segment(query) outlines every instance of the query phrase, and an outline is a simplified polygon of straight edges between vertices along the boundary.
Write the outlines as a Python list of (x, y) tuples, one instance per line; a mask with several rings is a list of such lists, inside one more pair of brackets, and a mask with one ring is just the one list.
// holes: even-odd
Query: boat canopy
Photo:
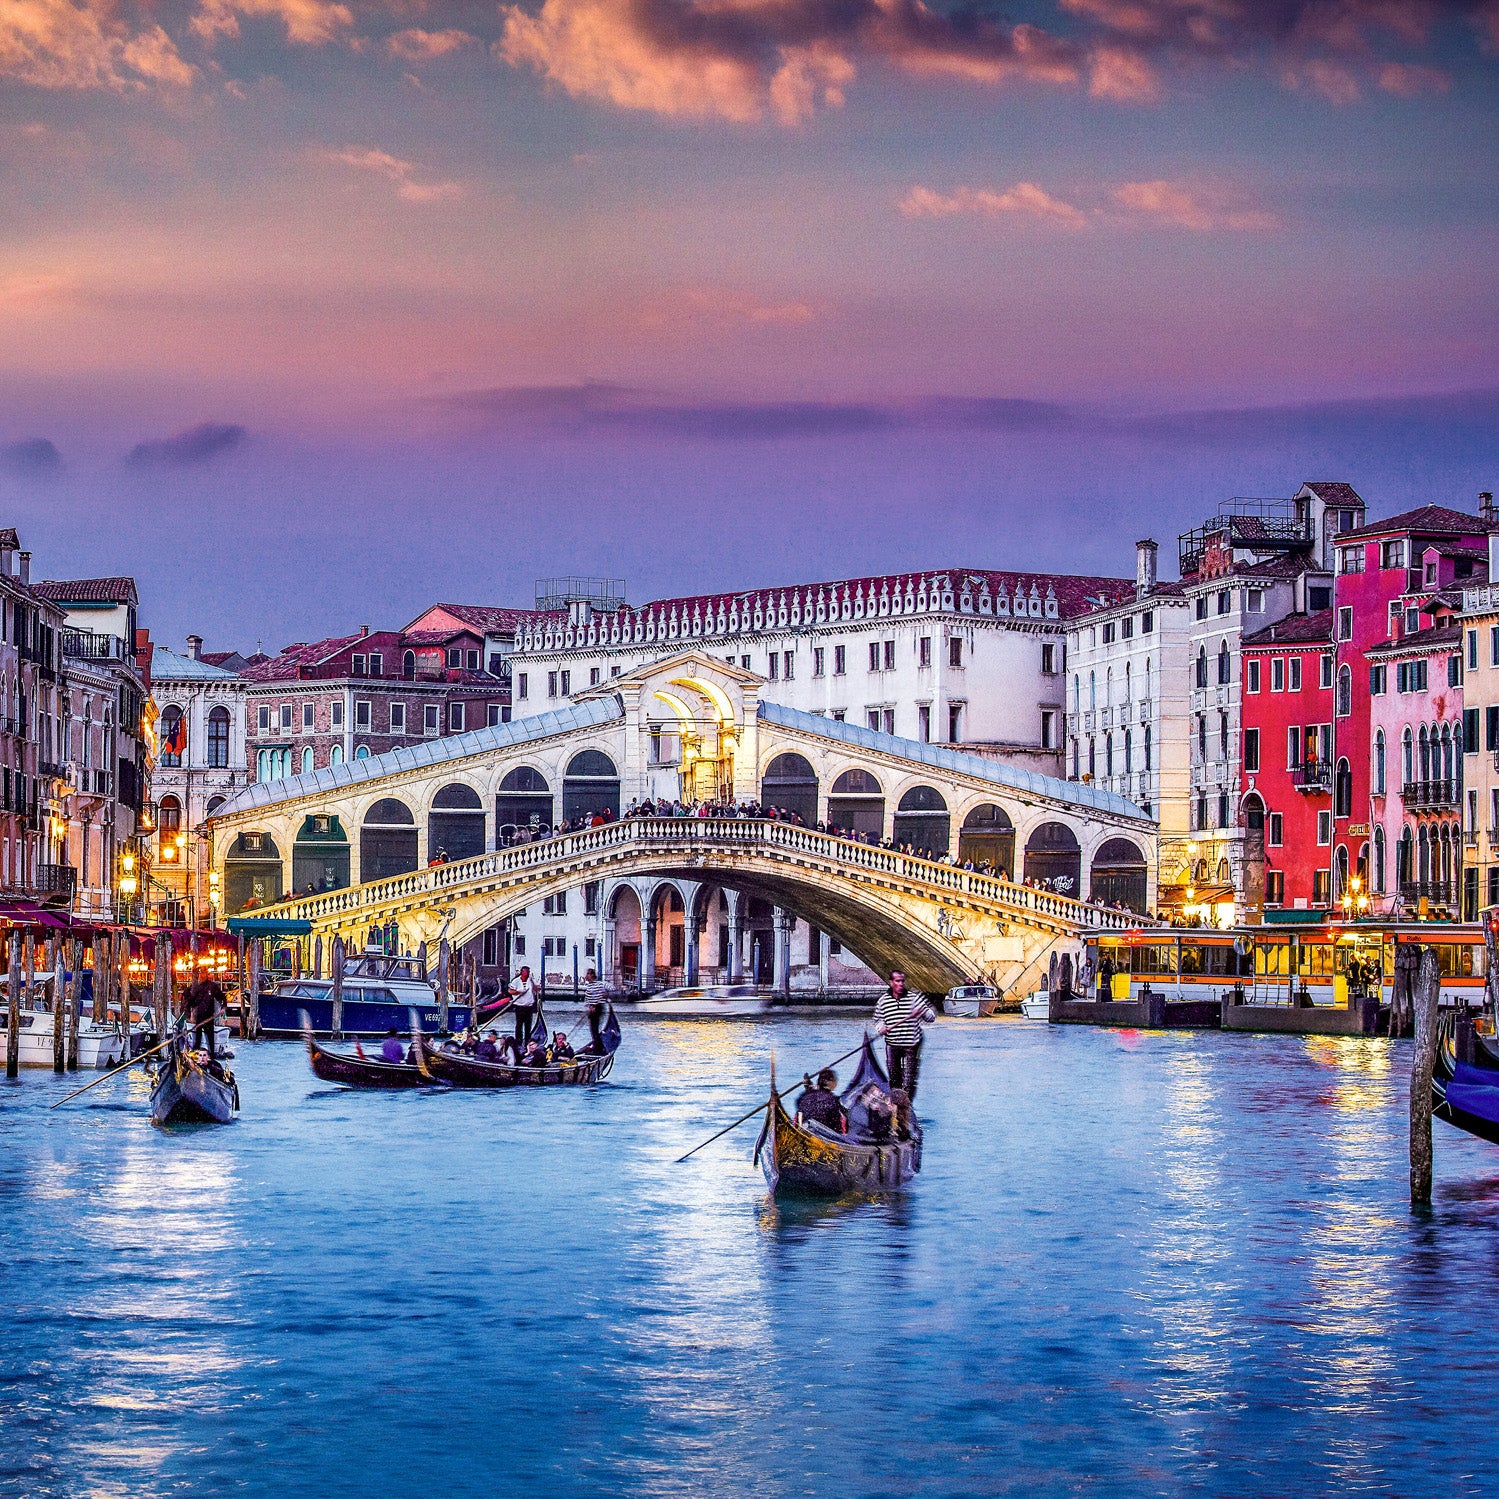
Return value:
[(229, 918), (226, 924), (231, 933), (253, 936), (301, 936), (311, 934), (313, 927), (310, 921), (286, 918), (234, 916)]

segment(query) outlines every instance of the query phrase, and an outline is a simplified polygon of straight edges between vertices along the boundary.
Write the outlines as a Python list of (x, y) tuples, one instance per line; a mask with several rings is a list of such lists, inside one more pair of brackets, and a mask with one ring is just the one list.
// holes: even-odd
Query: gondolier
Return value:
[(194, 1027), (194, 1046), (215, 1056), (214, 1032), (216, 1017), (225, 1002), (224, 992), (214, 979), (200, 978), (187, 989), (183, 996), (182, 1020)]
[(885, 1037), (889, 1079), (891, 1087), (903, 1089), (910, 1100), (915, 1097), (924, 1022), (936, 1019), (935, 1012), (924, 1000), (907, 994), (903, 972), (896, 971), (891, 974), (889, 987), (876, 1006), (874, 1019), (878, 1032)]
[(522, 966), (516, 979), (510, 990), (511, 1004), (515, 1019), (514, 1037), (517, 1054), (523, 1053), (532, 1033), (538, 1010), (539, 999), (537, 985), (529, 966)]

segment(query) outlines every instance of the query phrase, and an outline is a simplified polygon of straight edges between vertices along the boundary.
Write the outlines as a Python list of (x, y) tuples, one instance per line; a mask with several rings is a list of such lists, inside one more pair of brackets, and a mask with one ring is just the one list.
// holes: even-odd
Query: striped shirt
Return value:
[(923, 1021), (935, 1019), (935, 1013), (920, 996), (907, 991), (898, 997), (888, 992), (879, 1000), (874, 1013), (875, 1025), (885, 1027), (885, 1039), (890, 1045), (913, 1046), (921, 1043)]

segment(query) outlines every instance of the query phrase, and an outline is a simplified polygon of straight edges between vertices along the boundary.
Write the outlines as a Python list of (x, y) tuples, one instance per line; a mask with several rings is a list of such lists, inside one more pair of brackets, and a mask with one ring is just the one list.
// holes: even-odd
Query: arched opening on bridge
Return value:
[(365, 882), (410, 872), (418, 868), (418, 836), (413, 814), (405, 804), (394, 798), (383, 798), (374, 803), (365, 816), (361, 830), (360, 857), (360, 878)]
[(225, 909), (229, 915), (264, 906), (280, 899), (283, 892), (283, 868), (279, 849), (269, 834), (252, 831), (240, 834), (231, 845), (226, 856), (224, 869)]
[(293, 846), (292, 869), (292, 891), (296, 895), (313, 894), (346, 887), (350, 882), (350, 844), (340, 819), (332, 814), (309, 814), (304, 819)]
[(1147, 869), (1144, 855), (1135, 843), (1125, 837), (1106, 840), (1092, 861), (1090, 881), (1090, 898), (1096, 901), (1112, 905), (1117, 904), (1142, 913), (1147, 909)]
[(485, 816), (480, 795), (469, 786), (461, 783), (449, 783), (435, 794), (428, 820), (428, 846), (433, 858), (441, 852), (453, 861), (482, 854), (485, 850)]
[(761, 784), (760, 801), (763, 806), (776, 808), (794, 814), (805, 826), (812, 827), (819, 821), (818, 810), (819, 783), (815, 772), (809, 761), (800, 754), (788, 752), (777, 755), (766, 768)]
[(497, 842), (503, 842), (518, 829), (549, 829), (553, 820), (553, 799), (546, 778), (532, 766), (524, 765), (510, 771), (502, 778), (495, 799), (495, 813)]
[(959, 863), (973, 862), (977, 866), (987, 864), (1003, 877), (1012, 879), (1014, 867), (1015, 831), (1009, 816), (1001, 806), (986, 802), (974, 808), (966, 815), (959, 837)]
[(864, 769), (850, 769), (839, 775), (830, 787), (828, 820), (831, 827), (840, 832), (852, 832), (879, 842), (884, 836), (884, 800), (882, 787), (874, 775)]
[(598, 750), (584, 750), (572, 757), (566, 768), (563, 786), (563, 820), (568, 821), (604, 814), (611, 818), (618, 818), (620, 810), (620, 782), (617, 767), (609, 756)]
[(638, 895), (631, 885), (621, 884), (615, 888), (607, 908), (607, 917), (613, 924), (614, 952), (604, 952), (600, 974), (605, 980), (628, 990), (639, 986), (641, 972), (641, 952), (642, 932), (641, 907)]
[(1024, 874), (1026, 881), (1036, 880), (1059, 894), (1079, 899), (1081, 892), (1081, 851), (1075, 835), (1067, 825), (1056, 821), (1048, 821), (1040, 824), (1031, 834), (1026, 844)]
[(911, 846), (919, 856), (937, 859), (947, 856), (951, 845), (951, 820), (946, 801), (936, 789), (924, 784), (909, 789), (902, 795), (894, 816), (894, 841), (899, 847)]
[(666, 883), (657, 887), (651, 898), (651, 910), (655, 925), (657, 985), (664, 987), (682, 984), (685, 961), (685, 905), (680, 891), (674, 884)]

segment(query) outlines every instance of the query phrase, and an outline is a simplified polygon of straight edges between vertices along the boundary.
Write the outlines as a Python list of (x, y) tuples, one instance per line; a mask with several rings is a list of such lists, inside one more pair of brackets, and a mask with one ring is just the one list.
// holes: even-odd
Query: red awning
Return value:
[(37, 926), (58, 930), (68, 930), (72, 924), (69, 914), (52, 912), (30, 901), (18, 899), (0, 903), (0, 922), (6, 922), (18, 926)]

